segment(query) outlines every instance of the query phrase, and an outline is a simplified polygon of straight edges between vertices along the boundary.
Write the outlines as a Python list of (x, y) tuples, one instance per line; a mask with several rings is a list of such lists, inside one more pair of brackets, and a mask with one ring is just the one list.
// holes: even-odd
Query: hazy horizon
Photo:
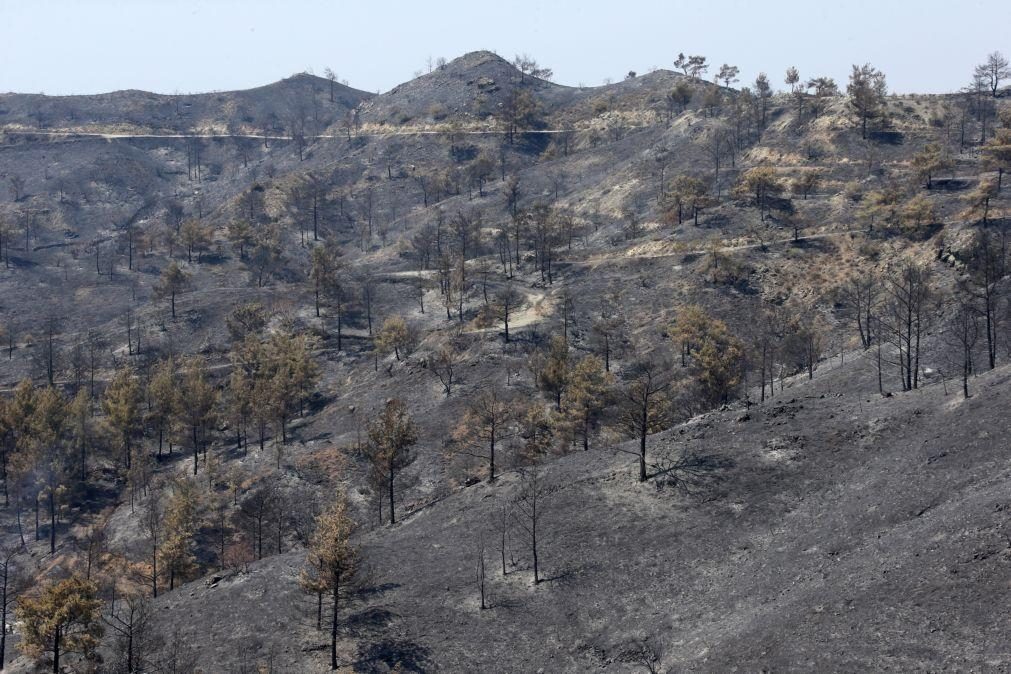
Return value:
[[(851, 64), (869, 62), (886, 73), (890, 90), (902, 93), (945, 93), (967, 85), (973, 67), (994, 50), (1010, 53), (1011, 5), (990, 0), (962, 3), (958, 14), (942, 1), (878, 3), (866, 1), (818, 5), (792, 0), (776, 3), (775, 9), (732, 0), (700, 6), (683, 2), (642, 1), (622, 4), (620, 13), (610, 2), (514, 2), (506, 18), (495, 8), (464, 2), (443, 2), (432, 5), (395, 2), (379, 12), (364, 5), (307, 0), (282, 4), (262, 0), (96, 1), (85, 4), (59, 0), (22, 3), (0, 0), (5, 25), (0, 34), (0, 91), (63, 95), (139, 89), (160, 93), (219, 91), (257, 87), (309, 69), (319, 75), (329, 66), (353, 88), (383, 92), (427, 69), (427, 59), (452, 58), (484, 48), (508, 58), (525, 52), (552, 69), (559, 84), (592, 86), (623, 78), (630, 69), (642, 74), (656, 68), (672, 69), (677, 52), (706, 55), (711, 65), (709, 79), (723, 62), (741, 67), (741, 84), (750, 83), (759, 72), (767, 72), (775, 88), (782, 89), (785, 69), (795, 64), (804, 78), (827, 74), (844, 86)], [(968, 34), (950, 29), (959, 14), (986, 18)], [(936, 54), (943, 41), (943, 60)]]

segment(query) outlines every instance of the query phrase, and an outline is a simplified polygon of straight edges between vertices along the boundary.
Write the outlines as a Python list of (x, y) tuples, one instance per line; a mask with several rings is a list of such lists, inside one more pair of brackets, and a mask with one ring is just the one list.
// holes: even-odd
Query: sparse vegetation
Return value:
[[(844, 95), (829, 77), (802, 78), (799, 67), (737, 87), (742, 67), (681, 52), (668, 70), (635, 73), (604, 87), (562, 87), (534, 57), (477, 53), (430, 61), (418, 77), (378, 96), (306, 72), (259, 90), (198, 95), (0, 96), (0, 170), (10, 197), (0, 207), (4, 392), (0, 393), (0, 582), (0, 618), (19, 621), (0, 637), (0, 665), (16, 640), (23, 671), (307, 671), (327, 651), (330, 670), (543, 669), (574, 671), (629, 665), (650, 671), (731, 669), (744, 661), (767, 669), (975, 669), (1000, 659), (1005, 635), (984, 626), (947, 641), (917, 634), (952, 634), (948, 612), (1000, 606), (1003, 508), (993, 487), (1007, 420), (1009, 261), (1007, 60), (996, 51), (973, 71), (968, 89), (948, 95), (889, 95), (885, 74), (869, 64), (854, 66)], [(815, 631), (852, 634), (854, 647), (809, 647)], [(909, 649), (884, 652), (880, 639), (901, 630)], [(529, 635), (555, 629), (563, 650)], [(758, 618), (728, 631), (727, 613)]]

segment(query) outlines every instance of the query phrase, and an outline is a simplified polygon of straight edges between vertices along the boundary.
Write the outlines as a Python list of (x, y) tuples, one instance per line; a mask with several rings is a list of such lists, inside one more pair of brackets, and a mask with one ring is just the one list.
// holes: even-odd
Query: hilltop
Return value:
[[(338, 82), (307, 74), (297, 74), (272, 84), (246, 90), (191, 94), (158, 94), (136, 90), (127, 90), (95, 95), (51, 96), (40, 94), (0, 94), (0, 125), (10, 129), (47, 131), (54, 130), (64, 131), (125, 133), (244, 134), (283, 133), (295, 117), (312, 118), (319, 130), (324, 128), (373, 95)], [(327, 100), (323, 115), (317, 119), (323, 104), (322, 98)]]

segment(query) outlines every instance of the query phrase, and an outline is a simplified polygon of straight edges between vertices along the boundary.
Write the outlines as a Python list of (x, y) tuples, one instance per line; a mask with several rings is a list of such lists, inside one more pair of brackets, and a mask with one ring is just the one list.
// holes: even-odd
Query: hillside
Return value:
[[(712, 472), (687, 492), (674, 487), (635, 486), (631, 463), (613, 448), (570, 455), (544, 468), (540, 478), (551, 487), (543, 522), (541, 560), (545, 581), (533, 586), (527, 542), (516, 530), (509, 533), (506, 578), (499, 573), (497, 512), (516, 493), (519, 477), (511, 472), (495, 485), (477, 484), (417, 512), (393, 528), (370, 533), (362, 541), (380, 584), (355, 600), (341, 633), (341, 661), (348, 671), (378, 671), (399, 664), (405, 671), (464, 671), (493, 666), (500, 671), (642, 670), (636, 659), (643, 642), (659, 645), (661, 671), (717, 671), (747, 662), (749, 669), (772, 671), (1001, 668), (1006, 659), (999, 620), (1009, 555), (1006, 486), (1009, 475), (1002, 447), (990, 440), (1005, 432), (1009, 371), (1006, 366), (980, 379), (978, 395), (961, 403), (936, 386), (886, 399), (852, 392), (854, 375), (866, 364), (855, 361), (792, 385), (767, 405), (706, 415), (650, 439), (655, 453), (689, 452), (706, 458)], [(212, 671), (265, 662), (270, 651), (281, 671), (301, 669), (326, 642), (312, 627), (312, 602), (300, 594), (294, 578), (302, 559), (293, 552), (254, 564), (246, 571), (194, 583), (156, 606)], [(480, 610), (475, 576), (476, 550), (482, 537), (487, 548), (489, 609)], [(263, 635), (259, 650), (248, 651), (251, 634)], [(987, 430), (950, 434), (951, 426)], [(236, 626), (229, 616), (250, 616)]]
[[(1005, 95), (890, 96), (869, 89), (871, 115), (862, 121), (852, 96), (823, 84), (792, 92), (726, 87), (663, 69), (599, 87), (571, 87), (541, 79), (490, 52), (473, 52), (378, 95), (306, 75), (247, 91), (171, 96), (132, 91), (82, 97), (0, 96), (0, 317), (0, 429), (5, 495), (0, 531), (33, 598), (62, 579), (91, 579), (106, 629), (96, 648), (108, 671), (322, 671), (328, 668), (330, 606), (303, 588), (324, 512), (345, 503), (362, 566), (356, 586), (340, 588), (338, 662), (353, 671), (579, 671), (872, 670), (1001, 669), (1000, 606), (1008, 559), (1001, 444), (1009, 388), (1008, 162), (1011, 116)], [(539, 553), (542, 582), (533, 584), (520, 496), (534, 474), (544, 490)], [(7, 650), (11, 671), (29, 671), (48, 656)], [(481, 611), (475, 577), (483, 544), (488, 608)], [(97, 660), (71, 655), (68, 666), (84, 672)], [(503, 508), (506, 523), (506, 575), (500, 567)], [(124, 633), (124, 606), (136, 607), (137, 622)]]

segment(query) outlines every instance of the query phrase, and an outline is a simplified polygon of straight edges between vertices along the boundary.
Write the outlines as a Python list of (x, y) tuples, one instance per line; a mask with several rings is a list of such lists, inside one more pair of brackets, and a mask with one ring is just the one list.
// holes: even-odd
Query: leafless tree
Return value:
[(904, 391), (918, 389), (922, 337), (926, 332), (932, 316), (932, 310), (935, 297), (931, 283), (931, 275), (928, 268), (908, 262), (890, 276), (887, 283), (888, 300), (884, 314), (884, 324), (888, 341), (897, 349), (897, 359)]
[(149, 600), (138, 594), (120, 595), (113, 584), (107, 612), (102, 617), (104, 623), (112, 632), (117, 642), (116, 649), (122, 660), (120, 665), (127, 674), (146, 671), (151, 648), (150, 620), (151, 616)]
[(550, 488), (540, 475), (538, 469), (534, 467), (523, 471), (521, 475), (522, 484), (520, 492), (513, 502), (515, 518), (521, 528), (528, 536), (532, 558), (532, 562), (535, 584), (541, 583), (538, 534), (542, 534), (541, 524), (546, 508), (546, 502), (551, 492)]
[(483, 536), (480, 536), (476, 548), (476, 555), (477, 559), (476, 566), (476, 583), (479, 589), (480, 603), (481, 610), (487, 609), (486, 600), (486, 578), (485, 555), (485, 548)]
[(620, 394), (623, 400), (619, 410), (618, 422), (626, 433), (639, 440), (638, 462), (639, 468), (638, 482), (645, 482), (647, 478), (647, 436), (663, 428), (667, 421), (668, 409), (665, 397), (672, 384), (669, 365), (659, 360), (645, 360), (634, 365), (627, 383), (622, 388)]
[(459, 354), (453, 346), (447, 346), (442, 348), (433, 356), (429, 362), (429, 367), (439, 380), (443, 387), (446, 397), (450, 396), (455, 379), (456, 371), (460, 359)]
[(974, 351), (980, 332), (979, 320), (980, 312), (974, 301), (974, 297), (963, 294), (956, 299), (955, 314), (950, 324), (944, 334), (944, 340), (951, 352), (952, 359), (960, 371), (963, 395), (966, 400), (970, 397), (968, 385), (969, 378), (974, 372)]

